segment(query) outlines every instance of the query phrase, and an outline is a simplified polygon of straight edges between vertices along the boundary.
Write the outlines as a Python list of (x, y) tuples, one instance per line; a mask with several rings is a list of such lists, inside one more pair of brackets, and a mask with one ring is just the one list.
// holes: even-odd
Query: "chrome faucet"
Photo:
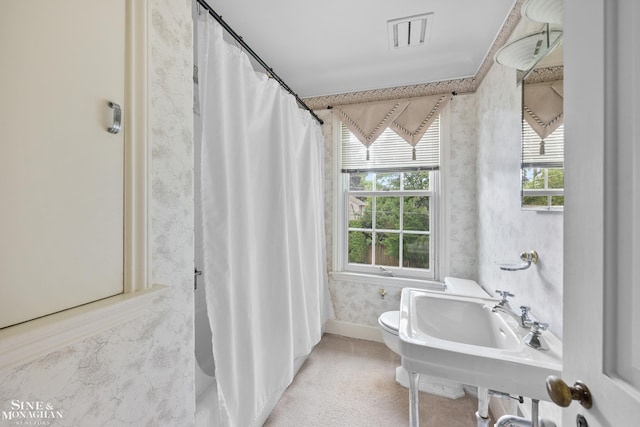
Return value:
[(492, 311), (496, 313), (499, 312), (505, 313), (515, 319), (519, 325), (523, 328), (530, 328), (532, 325), (532, 321), (529, 316), (530, 307), (526, 306), (520, 306), (521, 314), (519, 315), (510, 310), (507, 306), (508, 304), (508, 297), (516, 296), (507, 291), (498, 290), (494, 291), (499, 294), (503, 298), (497, 304), (493, 306)]
[(528, 306), (520, 306), (521, 314), (519, 315), (510, 310), (507, 306), (508, 302), (508, 297), (513, 297), (514, 295), (507, 291), (498, 290), (494, 291), (503, 298), (491, 308), (493, 313), (504, 313), (515, 319), (519, 326), (530, 330), (530, 331), (523, 341), (527, 345), (535, 349), (544, 351), (550, 349), (541, 333), (549, 327), (548, 323), (534, 321), (529, 317), (530, 307)]
[(520, 327), (525, 328), (530, 328), (533, 323), (528, 314), (531, 308), (527, 306), (520, 306), (521, 314), (519, 315), (515, 313), (505, 306), (498, 303), (492, 308), (492, 312), (498, 313), (499, 312), (504, 313), (510, 316), (516, 320)]

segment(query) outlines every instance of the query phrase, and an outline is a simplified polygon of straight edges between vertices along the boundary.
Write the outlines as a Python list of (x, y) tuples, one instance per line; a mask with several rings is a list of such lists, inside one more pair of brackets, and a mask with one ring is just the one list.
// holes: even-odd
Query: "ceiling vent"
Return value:
[(428, 42), (430, 35), (434, 14), (433, 12), (389, 20), (387, 22), (389, 37), (389, 41), (390, 49), (393, 50), (401, 48), (423, 46)]

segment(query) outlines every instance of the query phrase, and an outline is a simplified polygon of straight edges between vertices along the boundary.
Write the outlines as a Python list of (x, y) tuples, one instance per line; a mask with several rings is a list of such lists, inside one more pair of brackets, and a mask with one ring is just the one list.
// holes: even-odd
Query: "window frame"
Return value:
[[(558, 169), (562, 170), (564, 176), (564, 168), (555, 167), (551, 168), (547, 167), (531, 167), (521, 166), (521, 200), (522, 210), (564, 211), (564, 205), (553, 205), (552, 203), (553, 197), (558, 196), (565, 197), (564, 188), (549, 188), (549, 169)], [(538, 169), (544, 172), (544, 188), (540, 188), (530, 189), (524, 188), (524, 177), (527, 169)], [(531, 205), (525, 204), (525, 197), (546, 197), (547, 201), (546, 205)]]
[[(429, 270), (415, 269), (405, 267), (391, 268), (384, 265), (384, 268), (393, 272), (393, 276), (387, 271), (381, 271), (378, 266), (364, 266), (348, 263), (348, 203), (349, 173), (342, 173), (342, 159), (341, 128), (342, 124), (338, 118), (333, 117), (333, 223), (332, 256), (332, 277), (337, 280), (354, 281), (362, 281), (374, 284), (389, 284), (423, 286), (429, 283), (436, 283), (440, 278), (443, 266), (445, 265), (447, 225), (445, 219), (446, 202), (443, 198), (443, 194), (446, 188), (445, 178), (447, 173), (448, 150), (446, 141), (449, 136), (448, 128), (449, 118), (449, 108), (447, 105), (440, 113), (440, 169), (430, 171), (430, 189), (403, 191), (403, 195), (408, 196), (412, 193), (425, 191), (429, 193), (430, 201), (430, 266)], [(393, 191), (373, 192), (385, 196), (393, 195)], [(417, 270), (408, 274), (409, 270)]]
[[(375, 274), (388, 274), (392, 272), (395, 276), (428, 279), (434, 279), (434, 235), (433, 230), (435, 221), (434, 214), (436, 210), (435, 194), (434, 187), (437, 181), (437, 172), (429, 170), (429, 190), (354, 190), (345, 189), (344, 194), (342, 218), (344, 222), (342, 239), (342, 260), (343, 270), (356, 273)], [(348, 232), (353, 231), (358, 231), (349, 226), (349, 214), (348, 209), (350, 196), (359, 197), (396, 197), (400, 198), (399, 225), (398, 230), (391, 230), (375, 227), (375, 219), (371, 230), (372, 237), (379, 233), (384, 233), (404, 235), (429, 235), (429, 269), (422, 269), (399, 266), (397, 267), (379, 264), (375, 262), (375, 253), (373, 254), (374, 262), (370, 265), (348, 262)], [(411, 230), (404, 230), (403, 223), (403, 197), (429, 197), (429, 230), (424, 232)], [(399, 256), (402, 260), (402, 245), (399, 245)], [(372, 216), (375, 218), (375, 206)], [(369, 230), (361, 229), (367, 233)], [(382, 266), (386, 271), (380, 270)]]
[[(564, 199), (562, 205), (552, 205), (553, 197), (559, 196), (564, 197), (564, 188), (549, 188), (549, 170), (559, 169), (562, 170), (564, 180), (564, 153), (562, 162), (557, 164), (541, 162), (537, 164), (534, 162), (525, 162), (525, 147), (533, 144), (526, 136), (536, 132), (532, 129), (523, 116), (521, 119), (522, 132), (521, 137), (521, 147), (520, 184), (521, 193), (520, 196), (520, 203), (522, 211), (559, 212), (564, 212)], [(525, 188), (525, 178), (527, 171), (533, 169), (542, 170), (544, 175), (544, 188)], [(525, 197), (546, 197), (546, 204), (525, 204)], [(564, 126), (562, 125), (546, 138), (553, 136), (558, 132), (562, 132), (562, 141), (563, 153), (565, 140), (564, 133)], [(539, 143), (537, 139), (543, 140), (536, 135), (536, 139), (535, 143)]]

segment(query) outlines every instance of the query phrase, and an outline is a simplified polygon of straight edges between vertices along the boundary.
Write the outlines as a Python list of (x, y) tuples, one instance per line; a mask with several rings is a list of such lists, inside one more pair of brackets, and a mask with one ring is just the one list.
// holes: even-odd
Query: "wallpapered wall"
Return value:
[[(531, 306), (533, 315), (542, 321), (550, 323), (550, 330), (561, 339), (562, 335), (563, 213), (523, 211), (520, 204), (520, 184), (521, 90), (516, 85), (516, 71), (495, 63), (477, 91), (478, 107), (477, 131), (478, 135), (478, 199), (479, 203), (478, 252), (478, 277), (480, 284), (492, 293), (496, 289), (510, 290), (515, 296), (511, 305), (515, 309), (521, 305)], [(536, 249), (540, 258), (539, 263), (524, 271), (508, 272), (500, 270), (495, 263), (501, 261), (517, 261), (520, 253)], [(526, 30), (522, 21), (512, 35), (512, 39), (519, 36)]]
[[(63, 412), (63, 418), (55, 420), (55, 426), (122, 426), (186, 426), (193, 425), (195, 405), (193, 378), (193, 201), (192, 38), (191, 0), (150, 0), (151, 21), (150, 26), (150, 138), (152, 150), (152, 282), (171, 285), (165, 297), (159, 299), (147, 315), (0, 375), (0, 410), (8, 410), (12, 399), (50, 402), (55, 409)], [(91, 6), (87, 6), (86, 13), (91, 13)]]

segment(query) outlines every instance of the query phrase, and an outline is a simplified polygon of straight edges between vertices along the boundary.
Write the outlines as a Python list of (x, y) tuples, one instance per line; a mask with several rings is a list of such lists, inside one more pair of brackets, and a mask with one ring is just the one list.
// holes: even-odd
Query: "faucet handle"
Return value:
[(530, 313), (531, 308), (530, 306), (526, 306), (522, 305), (524, 306), (520, 306), (521, 311), (523, 316), (528, 316), (529, 311)]
[(516, 296), (508, 291), (499, 290), (495, 290), (495, 294), (496, 293), (500, 295), (502, 299), (501, 302), (503, 304), (507, 302), (508, 302), (508, 297), (512, 297)]
[(543, 331), (547, 329), (549, 325), (548, 323), (534, 321), (531, 322), (530, 331), (524, 339), (524, 343), (529, 346), (535, 349), (545, 351), (549, 349), (549, 346), (544, 338), (541, 333)]
[(550, 325), (547, 323), (533, 321), (531, 324), (531, 329), (527, 335), (524, 339), (525, 344), (538, 350), (549, 350), (549, 346), (546, 341), (542, 335), (542, 331), (546, 330)]

